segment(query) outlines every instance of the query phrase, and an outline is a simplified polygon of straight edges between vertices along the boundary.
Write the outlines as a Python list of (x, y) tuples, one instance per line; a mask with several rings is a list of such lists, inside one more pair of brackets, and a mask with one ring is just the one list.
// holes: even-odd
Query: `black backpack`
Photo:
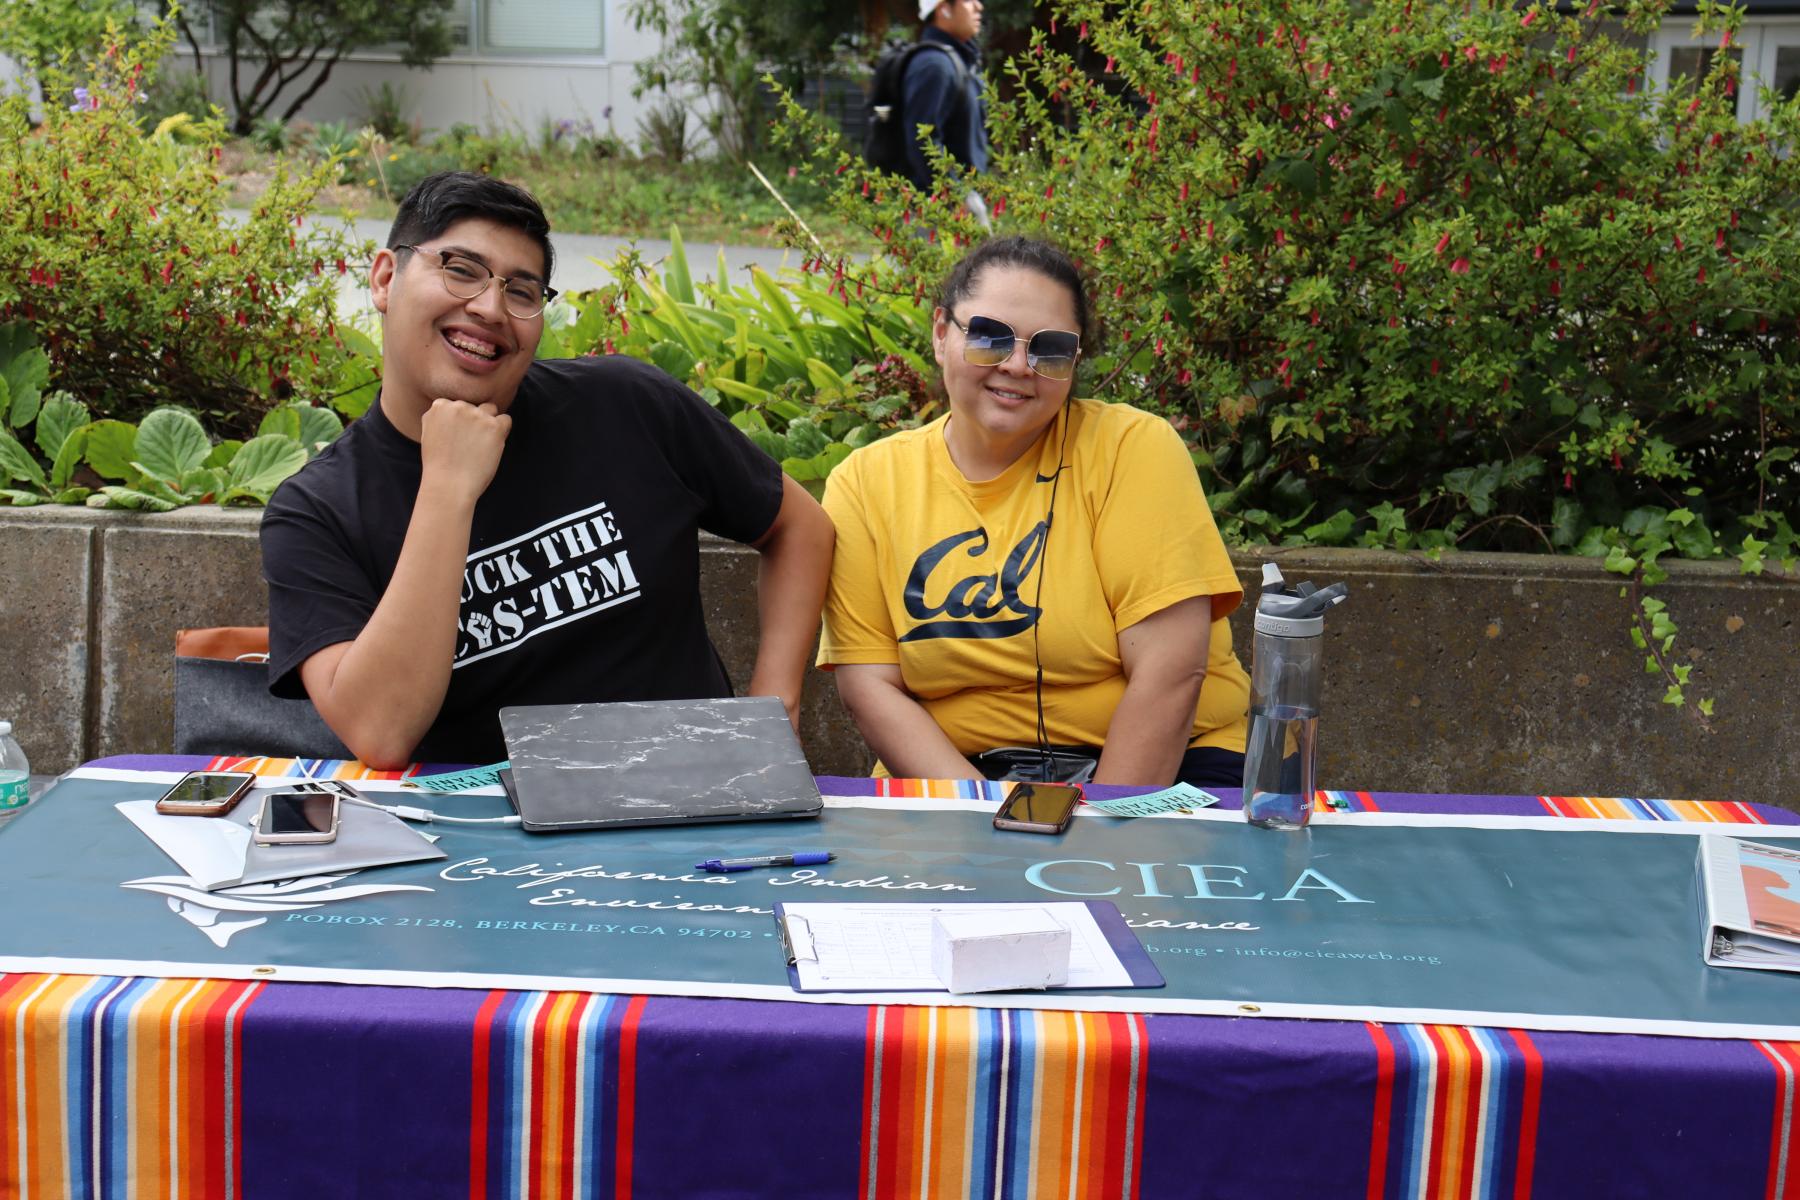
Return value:
[(950, 47), (933, 42), (915, 41), (908, 43), (897, 43), (884, 50), (876, 65), (866, 108), (866, 129), (863, 150), (863, 158), (873, 166), (903, 177), (908, 175), (907, 144), (908, 125), (903, 112), (905, 75), (914, 55), (923, 50), (936, 50), (949, 56), (956, 73), (956, 94), (959, 107), (967, 104), (967, 68), (961, 57)]

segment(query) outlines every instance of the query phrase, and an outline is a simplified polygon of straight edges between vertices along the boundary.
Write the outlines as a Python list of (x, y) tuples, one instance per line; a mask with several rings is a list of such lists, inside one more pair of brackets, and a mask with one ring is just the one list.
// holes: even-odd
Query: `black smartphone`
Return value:
[(195, 771), (186, 775), (159, 798), (155, 806), (157, 812), (169, 815), (218, 816), (229, 812), (249, 791), (256, 777), (252, 772)]
[(1020, 783), (1015, 786), (994, 817), (993, 825), (997, 829), (1049, 834), (1058, 834), (1065, 830), (1082, 795), (1082, 789), (1076, 785), (1060, 784)]
[(273, 792), (266, 797), (254, 829), (254, 841), (263, 845), (329, 843), (338, 835), (340, 795), (314, 786)]

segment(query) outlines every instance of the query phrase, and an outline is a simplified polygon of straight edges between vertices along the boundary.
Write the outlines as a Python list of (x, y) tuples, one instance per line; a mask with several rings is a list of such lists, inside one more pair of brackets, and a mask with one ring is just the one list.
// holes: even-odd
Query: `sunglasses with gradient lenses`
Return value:
[[(1004, 363), (1012, 356), (1017, 336), (1012, 326), (996, 319), (972, 315), (965, 326), (951, 314), (947, 319), (964, 334), (963, 358), (971, 365), (989, 367)], [(1053, 380), (1067, 380), (1073, 376), (1080, 347), (1080, 336), (1074, 332), (1045, 329), (1032, 334), (1026, 344), (1027, 365), (1036, 374)]]

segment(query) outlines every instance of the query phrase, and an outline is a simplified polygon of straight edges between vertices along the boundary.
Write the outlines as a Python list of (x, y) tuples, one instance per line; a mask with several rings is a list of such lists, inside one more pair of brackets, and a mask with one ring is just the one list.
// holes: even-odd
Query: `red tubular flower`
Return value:
[(1459, 257), (1452, 262), (1450, 269), (1453, 274), (1462, 275), (1467, 275), (1471, 269), (1471, 263), (1469, 259), (1465, 257)]
[(1451, 233), (1445, 232), (1436, 245), (1435, 252), (1440, 255), (1444, 253), (1449, 246), (1452, 239)]

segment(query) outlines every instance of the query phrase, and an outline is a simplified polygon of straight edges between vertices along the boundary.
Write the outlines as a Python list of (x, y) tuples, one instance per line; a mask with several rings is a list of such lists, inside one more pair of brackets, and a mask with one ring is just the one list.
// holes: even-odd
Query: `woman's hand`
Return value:
[(892, 776), (912, 778), (979, 779), (983, 775), (958, 751), (932, 717), (906, 689), (898, 664), (837, 665), (834, 672), (839, 694), (865, 738)]
[(1202, 596), (1180, 601), (1121, 631), (1118, 638), (1126, 689), (1112, 717), (1094, 783), (1163, 786), (1173, 783), (1192, 731), (1200, 691), (1206, 675), (1212, 622), (1212, 597)]

